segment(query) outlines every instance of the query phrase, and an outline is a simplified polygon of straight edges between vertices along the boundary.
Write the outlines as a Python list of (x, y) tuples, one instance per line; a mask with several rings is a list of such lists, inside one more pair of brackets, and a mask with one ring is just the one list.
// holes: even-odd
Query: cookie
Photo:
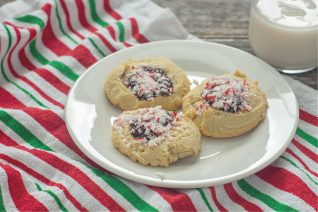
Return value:
[(203, 135), (216, 138), (228, 138), (241, 135), (256, 127), (266, 116), (268, 105), (266, 96), (260, 89), (257, 82), (254, 82), (248, 79), (245, 74), (237, 70), (235, 73), (210, 78), (199, 85), (188, 93), (183, 99), (183, 103), (182, 107), (183, 111), (188, 118), (192, 119), (199, 128), (202, 134)]
[(109, 100), (113, 105), (117, 106), (123, 110), (134, 110), (140, 108), (159, 106), (160, 105), (163, 109), (170, 110), (176, 110), (181, 106), (184, 95), (190, 91), (190, 83), (184, 71), (169, 59), (161, 58), (148, 58), (150, 59), (129, 60), (114, 69), (106, 79), (104, 89), (105, 94)]
[(113, 123), (112, 134), (112, 141), (114, 145), (118, 150), (132, 159), (144, 165), (157, 166), (163, 166), (165, 167), (181, 158), (183, 158), (191, 155), (195, 155), (199, 152), (201, 144), (201, 137), (200, 132), (196, 125), (189, 119), (175, 112), (163, 110), (160, 106), (140, 109), (136, 110), (123, 112)]

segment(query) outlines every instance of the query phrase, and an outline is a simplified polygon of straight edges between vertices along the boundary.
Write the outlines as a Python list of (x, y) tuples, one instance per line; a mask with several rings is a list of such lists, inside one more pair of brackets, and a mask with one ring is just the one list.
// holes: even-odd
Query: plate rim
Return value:
[[(107, 170), (119, 176), (132, 181), (144, 184), (161, 187), (172, 188), (198, 188), (214, 186), (236, 181), (252, 175), (268, 166), (276, 160), (286, 149), (290, 143), (297, 129), (299, 118), (299, 106), (294, 92), (286, 80), (270, 65), (261, 59), (247, 52), (237, 48), (223, 44), (198, 40), (164, 40), (162, 41), (156, 41), (137, 45), (127, 48), (119, 50), (101, 59), (89, 67), (76, 81), (73, 85), (68, 94), (65, 106), (65, 123), (68, 131), (72, 139), (78, 148), (90, 159)], [(141, 175), (133, 173), (126, 169), (108, 161), (108, 158), (106, 164), (86, 149), (73, 133), (68, 121), (68, 113), (71, 97), (80, 81), (93, 69), (99, 64), (111, 57), (115, 57), (117, 55), (127, 51), (133, 51), (133, 49), (143, 48), (145, 46), (152, 46), (172, 44), (175, 43), (189, 43), (201, 45), (207, 45), (213, 48), (213, 46), (218, 46), (222, 48), (227, 48), (233, 51), (237, 51), (245, 56), (250, 57), (266, 66), (267, 66), (267, 71), (278, 77), (284, 82), (284, 86), (290, 90), (295, 104), (296, 110), (293, 129), (283, 147), (269, 158), (259, 165), (248, 170), (244, 170), (230, 175), (214, 178), (205, 179), (188, 181), (174, 180), (155, 178)], [(118, 170), (122, 168), (122, 171)]]

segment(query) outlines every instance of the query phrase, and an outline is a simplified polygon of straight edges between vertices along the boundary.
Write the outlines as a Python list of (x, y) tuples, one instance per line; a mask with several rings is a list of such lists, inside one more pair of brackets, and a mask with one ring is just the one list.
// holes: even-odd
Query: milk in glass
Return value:
[(287, 73), (299, 73), (311, 70), (317, 66), (317, 61), (318, 37), (317, 33), (318, 29), (318, 0), (257, 0), (252, 3), (250, 18), (249, 33), (249, 37), (250, 43), (256, 55), (263, 59), (280, 70)]

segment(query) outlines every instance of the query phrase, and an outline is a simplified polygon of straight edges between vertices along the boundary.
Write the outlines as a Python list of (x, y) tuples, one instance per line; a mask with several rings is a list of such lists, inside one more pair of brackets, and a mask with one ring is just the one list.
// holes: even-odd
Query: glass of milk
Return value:
[(249, 41), (256, 55), (275, 67), (281, 72), (293, 74), (294, 73), (302, 73), (311, 70), (317, 67), (318, 59), (317, 55), (318, 43), (318, 0), (254, 0), (251, 9), (249, 29)]

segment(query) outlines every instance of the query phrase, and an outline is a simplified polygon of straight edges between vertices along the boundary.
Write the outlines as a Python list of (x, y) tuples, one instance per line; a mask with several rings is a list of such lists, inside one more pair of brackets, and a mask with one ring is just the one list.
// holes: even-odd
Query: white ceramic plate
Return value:
[[(81, 150), (90, 158), (104, 168), (122, 177), (142, 183), (156, 186), (178, 188), (185, 188), (204, 187), (231, 182), (253, 174), (267, 166), (280, 156), (291, 141), (296, 129), (298, 118), (298, 105), (294, 93), (284, 79), (269, 65), (257, 58), (245, 52), (225, 45), (196, 41), (162, 41), (140, 45), (117, 52), (105, 58), (94, 65), (81, 76), (70, 91), (66, 107), (66, 124), (71, 136)], [(267, 117), (257, 128), (242, 136), (230, 139), (217, 139), (203, 138), (201, 151), (198, 156), (194, 156), (183, 159), (166, 168), (144, 166), (132, 161), (114, 148), (111, 141), (111, 120), (122, 112), (111, 105), (104, 95), (103, 88), (106, 75), (119, 64), (129, 58), (155, 57), (160, 56), (170, 58), (185, 70), (190, 80), (196, 79), (200, 81), (212, 75), (219, 75), (235, 71), (237, 69), (243, 70), (250, 78), (258, 81), (262, 90), (267, 94), (269, 106)]]

